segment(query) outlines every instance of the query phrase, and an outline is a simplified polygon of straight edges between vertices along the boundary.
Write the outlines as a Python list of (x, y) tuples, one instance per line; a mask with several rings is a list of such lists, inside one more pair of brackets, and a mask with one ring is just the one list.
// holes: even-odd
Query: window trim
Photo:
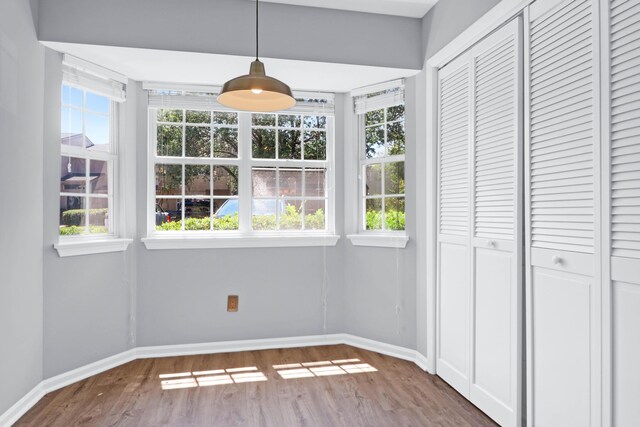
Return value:
[[(279, 112), (282, 114), (303, 115), (320, 115), (326, 117), (326, 160), (251, 159), (251, 113), (238, 111), (238, 158), (213, 158), (157, 157), (157, 110), (161, 108), (154, 105), (147, 108), (148, 119), (147, 152), (147, 177), (146, 232), (142, 241), (148, 249), (157, 249), (262, 247), (334, 246), (340, 237), (335, 234), (335, 118), (333, 114), (305, 112)], [(155, 165), (164, 159), (170, 159), (179, 164), (202, 164), (215, 165), (224, 164), (237, 166), (239, 171), (238, 201), (239, 205), (239, 229), (224, 231), (175, 231), (158, 232), (155, 227), (155, 206), (156, 202), (155, 175)], [(326, 198), (325, 217), (326, 228), (322, 230), (252, 230), (251, 224), (252, 188), (251, 173), (252, 167), (268, 166), (287, 167), (313, 167), (314, 163), (319, 168), (326, 168), (325, 186), (327, 194)], [(174, 109), (189, 110), (182, 106), (178, 106)], [(221, 111), (212, 106), (208, 111)], [(169, 101), (166, 108), (173, 109)], [(197, 107), (193, 110), (203, 110)]]
[(376, 247), (393, 248), (404, 249), (409, 241), (409, 237), (405, 233), (399, 232), (394, 232), (393, 234), (389, 233), (386, 234), (368, 233), (350, 234), (346, 236), (353, 246), (361, 246)]
[(71, 241), (72, 240), (57, 243), (53, 245), (59, 256), (63, 257), (84, 255), (125, 251), (133, 241), (133, 239), (112, 237), (110, 238), (93, 238)]
[[(60, 143), (60, 154), (57, 168), (64, 158), (80, 158), (86, 161), (103, 161), (107, 163), (108, 183), (107, 195), (100, 194), (91, 196), (88, 186), (82, 197), (88, 201), (91, 197), (108, 200), (109, 233), (95, 234), (63, 235), (58, 234), (58, 240), (54, 247), (61, 256), (81, 255), (87, 253), (98, 253), (93, 251), (97, 247), (96, 242), (104, 242), (123, 241), (127, 240), (119, 237), (122, 228), (120, 210), (119, 195), (120, 191), (118, 175), (120, 168), (120, 158), (118, 149), (120, 137), (120, 103), (105, 95), (96, 92), (89, 88), (62, 80), (60, 87), (60, 94), (65, 86), (83, 91), (83, 106), (79, 109), (82, 113), (82, 133), (85, 134), (87, 108), (86, 107), (87, 92), (109, 99), (109, 152), (89, 151), (84, 148), (71, 146)], [(62, 104), (62, 95), (60, 101), (61, 108), (68, 107), (78, 110), (78, 108), (71, 105)], [(58, 203), (63, 194), (69, 195), (70, 193), (58, 190)], [(99, 252), (111, 252), (104, 247), (99, 248)], [(91, 167), (85, 166), (87, 175)], [(86, 251), (80, 251), (82, 247), (86, 247)], [(71, 252), (65, 248), (74, 248)], [(61, 224), (58, 219), (58, 229)], [(126, 246), (121, 250), (126, 250)]]
[[(363, 223), (362, 204), (364, 199), (361, 184), (363, 180), (361, 164), (363, 157), (364, 143), (364, 115), (356, 112), (362, 105), (356, 105), (357, 98), (369, 94), (398, 88), (404, 92), (404, 78), (350, 91), (344, 100), (345, 120), (345, 136), (350, 143), (345, 145), (344, 160), (345, 164), (344, 201), (346, 236), (353, 246), (391, 248), (404, 249), (410, 239), (407, 230), (364, 230)], [(373, 100), (376, 104), (383, 101), (379, 98)], [(405, 131), (407, 115), (405, 110)], [(407, 106), (406, 97), (403, 105)], [(405, 190), (405, 204), (407, 195)]]
[(207, 249), (230, 248), (256, 248), (279, 247), (327, 247), (336, 246), (336, 245), (341, 236), (333, 234), (324, 234), (308, 235), (297, 233), (293, 233), (287, 236), (270, 234), (256, 235), (241, 234), (233, 236), (228, 235), (212, 237), (211, 236), (195, 235), (160, 236), (146, 237), (141, 239), (145, 246), (149, 250), (184, 249)]
[[(386, 229), (372, 230), (367, 230), (365, 217), (366, 213), (365, 201), (368, 199), (381, 199), (384, 212), (384, 202), (387, 197), (397, 197), (401, 195), (385, 194), (384, 184), (384, 176), (381, 176), (382, 184), (380, 196), (366, 197), (366, 166), (374, 164), (381, 164), (384, 171), (385, 164), (400, 162), (406, 163), (406, 154), (377, 157), (367, 159), (364, 155), (366, 147), (366, 137), (365, 114), (355, 114), (357, 134), (357, 174), (358, 178), (357, 193), (357, 235), (369, 235), (369, 238), (358, 239), (349, 238), (355, 246), (381, 246), (386, 247), (391, 243), (379, 244), (381, 241), (380, 236), (389, 236), (391, 241), (402, 241), (403, 236), (407, 235), (406, 230), (390, 230)], [(385, 143), (387, 136), (387, 121), (385, 112), (385, 119), (383, 123), (385, 127)], [(405, 215), (406, 213), (406, 190), (402, 196), (405, 201)], [(405, 127), (406, 125), (406, 112), (405, 114)], [(406, 130), (405, 132), (405, 145), (406, 143)], [(390, 107), (383, 107), (385, 110)], [(356, 240), (359, 244), (354, 243)], [(406, 240), (404, 244), (406, 247)]]

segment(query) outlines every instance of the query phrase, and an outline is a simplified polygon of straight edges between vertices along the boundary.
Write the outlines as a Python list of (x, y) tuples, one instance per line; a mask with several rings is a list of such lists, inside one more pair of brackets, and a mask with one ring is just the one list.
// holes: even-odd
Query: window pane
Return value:
[(67, 105), (71, 105), (79, 108), (83, 108), (83, 91), (79, 89), (70, 86), (64, 85), (62, 87), (62, 104)]
[(109, 233), (108, 202), (108, 198), (89, 198), (89, 216), (90, 234), (105, 234)]
[(325, 200), (307, 200), (304, 202), (305, 214), (305, 229), (312, 230), (322, 230), (326, 228), (325, 223)]
[(87, 112), (85, 118), (85, 146), (89, 149), (101, 151), (109, 151), (110, 133), (110, 123), (109, 116), (93, 114)]
[(280, 216), (279, 229), (284, 230), (302, 230), (302, 201), (298, 200), (284, 200), (284, 209)]
[(368, 230), (378, 230), (382, 229), (382, 199), (378, 198), (373, 199), (366, 199), (365, 228)]
[(304, 127), (307, 128), (312, 128), (325, 129), (326, 127), (326, 117), (324, 116), (305, 116), (304, 119)]
[(174, 199), (158, 198), (156, 199), (155, 216), (155, 222), (157, 230), (167, 231), (171, 230), (176, 231), (181, 229), (181, 214), (178, 210), (177, 206), (181, 199)]
[(182, 157), (182, 126), (170, 125), (159, 125), (157, 133), (157, 156), (173, 156)]
[(86, 193), (86, 160), (81, 158), (67, 157), (61, 157), (60, 192), (65, 193)]
[(325, 176), (325, 169), (305, 169), (305, 197), (326, 197)]
[(401, 120), (404, 119), (405, 106), (403, 105), (396, 105), (398, 106), (389, 107), (387, 110), (387, 120), (388, 122), (397, 120)]
[(237, 166), (228, 166), (215, 166), (213, 170), (214, 184), (214, 195), (219, 196), (227, 196), (229, 195), (238, 196), (238, 183), (239, 171)]
[(211, 131), (209, 127), (201, 126), (186, 126), (185, 133), (185, 157), (211, 157)]
[(391, 123), (387, 125), (387, 135), (388, 155), (398, 155), (405, 154), (405, 135), (404, 120), (403, 121)]
[(304, 158), (308, 160), (326, 160), (326, 131), (304, 131)]
[(293, 127), (298, 128), (301, 126), (301, 117), (297, 115), (285, 115), (282, 114), (278, 115), (278, 126), (281, 127), (285, 127), (289, 128)]
[(69, 235), (86, 234), (85, 222), (86, 206), (86, 197), (64, 196), (60, 196), (60, 220), (59, 235)]
[(211, 178), (210, 173), (211, 167), (208, 165), (185, 165), (185, 194), (190, 195), (211, 195), (211, 190), (210, 186)]
[(213, 121), (214, 124), (231, 125), (237, 125), (238, 121), (238, 114), (230, 112), (214, 112)]
[(182, 122), (183, 116), (183, 110), (177, 110), (159, 109), (157, 112), (157, 122)]
[(182, 195), (182, 165), (172, 165), (158, 164), (155, 166), (156, 184), (156, 195)]
[(276, 115), (274, 114), (252, 114), (252, 125), (255, 126), (275, 126), (276, 122)]
[(90, 160), (90, 174), (89, 178), (90, 186), (90, 192), (94, 194), (108, 194), (108, 161)]
[(82, 116), (82, 111), (80, 110), (68, 107), (62, 107), (61, 118), (61, 142), (62, 144), (80, 147), (84, 147)]
[(276, 205), (278, 204), (275, 199), (254, 199), (252, 203), (252, 228), (255, 230), (275, 230), (277, 226), (276, 221)]
[(157, 198), (156, 200), (155, 217), (156, 229), (163, 231), (177, 231), (181, 230), (182, 220), (182, 214), (180, 210), (181, 204), (181, 199)]
[(385, 164), (385, 194), (389, 195), (400, 194), (404, 194), (404, 162), (394, 162)]
[(203, 124), (207, 124), (211, 123), (211, 112), (207, 111), (197, 111), (187, 110), (186, 113), (186, 122), (189, 123)]
[(253, 197), (276, 197), (276, 169), (271, 167), (259, 167), (255, 168), (252, 168), (252, 179)]
[(366, 174), (365, 183), (365, 193), (367, 196), (378, 195), (382, 195), (382, 164), (373, 164), (365, 166), (365, 176)]
[(223, 158), (238, 158), (238, 129), (230, 128), (214, 127), (214, 157)]
[(398, 198), (392, 197), (385, 199), (385, 221), (386, 229), (391, 230), (405, 230), (405, 203), (404, 198)]
[(239, 204), (237, 198), (231, 198), (229, 199), (213, 199), (214, 209), (214, 222), (213, 226), (214, 230), (239, 230)]
[(271, 129), (252, 129), (252, 157), (257, 159), (268, 158), (275, 158), (276, 140), (275, 135), (275, 130)]
[(111, 101), (107, 97), (95, 94), (87, 91), (86, 94), (86, 109), (95, 112), (107, 115), (110, 113), (110, 105)]
[(302, 152), (301, 145), (300, 131), (296, 130), (279, 130), (278, 133), (279, 159), (301, 159)]
[(365, 116), (365, 126), (368, 126), (384, 122), (384, 109), (380, 109), (380, 110), (371, 111), (366, 113)]
[(369, 127), (365, 129), (365, 150), (366, 158), (382, 157), (385, 155), (384, 144), (384, 125)]
[(186, 231), (203, 231), (210, 230), (211, 203), (210, 199), (189, 198), (185, 199), (184, 214), (185, 218), (184, 223), (184, 227)]
[(279, 168), (279, 196), (284, 197), (302, 197), (302, 169), (296, 168)]

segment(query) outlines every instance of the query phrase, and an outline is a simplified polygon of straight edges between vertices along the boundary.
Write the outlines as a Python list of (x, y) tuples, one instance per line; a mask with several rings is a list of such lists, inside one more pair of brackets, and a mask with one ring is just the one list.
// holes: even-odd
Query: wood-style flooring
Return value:
[(425, 373), (413, 363), (344, 345), (313, 347), (136, 360), (48, 394), (17, 422), (16, 426), (258, 426), (318, 426), (323, 427), (390, 426), (496, 426), (491, 420), (439, 378)]

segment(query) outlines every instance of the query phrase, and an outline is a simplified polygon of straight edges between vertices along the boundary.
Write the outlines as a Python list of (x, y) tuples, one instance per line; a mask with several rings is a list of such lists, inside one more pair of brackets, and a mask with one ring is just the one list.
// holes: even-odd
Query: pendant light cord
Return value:
[(258, 5), (259, 1), (257, 0), (256, 1), (256, 60), (258, 60), (259, 54), (258, 48), (259, 46), (259, 38), (258, 33), (259, 27), (258, 12), (259, 14)]

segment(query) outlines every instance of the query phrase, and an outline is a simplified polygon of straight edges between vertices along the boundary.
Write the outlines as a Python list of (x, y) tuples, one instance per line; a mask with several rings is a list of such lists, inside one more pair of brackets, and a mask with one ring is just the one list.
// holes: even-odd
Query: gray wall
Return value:
[[(406, 136), (405, 188), (406, 206), (406, 232), (410, 240), (406, 247), (402, 249), (371, 247), (357, 247), (347, 243), (345, 253), (345, 299), (348, 303), (344, 326), (345, 332), (359, 336), (409, 348), (416, 349), (416, 270), (415, 266), (416, 240), (416, 190), (418, 186), (416, 179), (416, 120), (415, 107), (416, 103), (415, 78), (408, 78), (406, 82), (406, 116), (405, 120)], [(350, 185), (351, 191), (347, 196), (346, 218), (355, 218), (354, 211), (357, 206), (357, 189)], [(353, 146), (357, 141), (351, 129), (347, 129), (345, 137), (345, 150), (353, 151)], [(355, 233), (358, 225), (347, 220), (348, 233)], [(345, 165), (346, 170), (353, 169), (351, 165)], [(356, 180), (355, 175), (346, 179)], [(348, 161), (357, 162), (357, 158)]]
[(43, 156), (42, 129), (44, 50), (37, 41), (33, 23), (36, 18), (32, 15), (29, 2), (22, 0), (3, 0), (0, 4), (0, 130), (0, 210), (3, 214), (3, 225), (0, 234), (0, 415), (4, 412), (40, 382), (42, 375), (42, 312), (43, 306), (42, 273), (42, 198), (43, 178), (41, 165)]
[(449, 43), (478, 19), (502, 0), (439, 0), (429, 11), (422, 20), (422, 47), (424, 54), (424, 58), (428, 59)]
[[(130, 279), (135, 269), (132, 251), (60, 258), (52, 245), (58, 241), (60, 158), (60, 113), (61, 57), (59, 53), (46, 49), (45, 63), (44, 154), (44, 231), (44, 378), (48, 378), (121, 352), (133, 345), (130, 339), (131, 326), (129, 320), (131, 289), (136, 284)], [(133, 144), (133, 134), (127, 139), (126, 132), (121, 139), (121, 145)], [(121, 122), (128, 123), (135, 120), (135, 116)], [(126, 119), (126, 108), (121, 115)], [(128, 101), (135, 104), (135, 99)]]
[[(142, 48), (251, 56), (255, 54), (254, 2), (239, 0), (109, 0), (46, 0), (40, 2), (40, 17), (39, 32), (40, 40)], [(260, 7), (260, 55), (264, 57), (417, 69), (422, 67), (420, 19), (295, 6), (263, 2)]]
[[(136, 346), (202, 342), (344, 332), (424, 351), (425, 343), (416, 324), (425, 319), (416, 312), (416, 298), (424, 297), (416, 277), (416, 266), (421, 265), (425, 213), (424, 130), (425, 99), (423, 73), (407, 81), (407, 232), (411, 239), (405, 250), (354, 247), (343, 238), (336, 247), (171, 251), (149, 251), (138, 241), (125, 253), (91, 255), (61, 259), (52, 248), (56, 238), (58, 213), (60, 56), (39, 46), (32, 25), (39, 25), (42, 40), (63, 41), (249, 55), (252, 49), (251, 3), (232, 0), (189, 0), (182, 2), (141, 0), (136, 2), (63, 0), (40, 2), (39, 15), (31, 12), (28, 1), (4, 0), (0, 3), (0, 123), (2, 131), (1, 182), (20, 184), (0, 186), (0, 206), (20, 208), (0, 236), (0, 343), (0, 414), (42, 380)], [(421, 20), (269, 4), (263, 5), (265, 57), (417, 68), (500, 0), (442, 0)], [(124, 115), (125, 141), (134, 151), (128, 151), (125, 173), (129, 184), (135, 179), (136, 192), (128, 198), (127, 234), (144, 236), (146, 185), (146, 100), (139, 84), (131, 82)], [(337, 149), (336, 164), (337, 233), (352, 232), (342, 215), (354, 201), (344, 197), (344, 150)], [(337, 148), (355, 143), (342, 120), (336, 121)], [(225, 304), (227, 294), (240, 294), (240, 312), (226, 313)], [(337, 116), (341, 118), (352, 101), (339, 94)], [(328, 292), (326, 317), (321, 300), (325, 279)], [(374, 50), (362, 42), (374, 35), (379, 41)], [(224, 7), (224, 16), (215, 15)]]
[[(138, 267), (137, 308), (137, 345), (142, 346), (311, 335), (342, 332), (343, 320), (343, 248), (345, 244), (342, 238), (337, 247), (220, 249), (196, 250), (169, 250), (149, 251), (141, 243), (137, 244)], [(137, 211), (139, 225), (145, 224), (146, 194), (147, 103), (142, 92), (139, 97), (137, 189), (139, 193)], [(226, 299), (229, 294), (239, 295), (239, 313), (226, 313)], [(337, 212), (342, 212), (343, 189), (338, 185), (336, 189)], [(336, 122), (336, 146), (341, 147), (343, 143), (339, 136), (343, 134), (342, 121)], [(325, 279), (327, 292), (326, 328), (322, 297)], [(343, 95), (339, 95), (336, 116), (341, 117)], [(336, 168), (336, 182), (343, 182), (342, 168)], [(337, 219), (337, 234), (342, 232), (342, 222), (340, 214)], [(336, 153), (336, 164), (342, 165), (342, 151)], [(144, 237), (144, 225), (138, 228), (138, 237)]]

